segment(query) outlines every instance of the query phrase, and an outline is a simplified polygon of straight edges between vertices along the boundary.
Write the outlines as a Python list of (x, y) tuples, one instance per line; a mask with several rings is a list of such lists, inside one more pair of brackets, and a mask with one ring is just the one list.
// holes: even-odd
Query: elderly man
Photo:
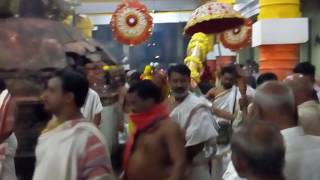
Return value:
[(320, 135), (320, 106), (316, 100), (314, 100), (314, 91), (313, 86), (311, 82), (307, 80), (307, 77), (301, 74), (295, 74), (288, 76), (284, 81), (284, 83), (293, 91), (295, 99), (295, 102), (298, 109), (299, 121), (299, 125), (301, 125), (306, 133), (308, 134), (315, 135)]
[[(286, 148), (286, 156), (285, 175), (288, 180), (318, 180), (320, 176), (320, 137), (317, 136), (305, 135), (302, 127), (298, 126), (298, 121), (297, 110), (295, 105), (293, 93), (290, 89), (280, 82), (267, 82), (258, 88), (254, 97), (253, 104), (249, 110), (249, 116), (253, 118), (269, 122), (276, 126), (280, 130), (285, 142)], [(236, 173), (232, 164), (230, 164), (227, 171), (224, 175), (224, 179), (231, 180), (240, 179)]]
[(314, 99), (319, 101), (320, 99), (320, 87), (314, 82), (316, 81), (315, 78), (316, 69), (314, 65), (309, 62), (302, 62), (298, 64), (297, 64), (293, 70), (294, 73), (301, 74), (303, 75), (313, 84), (314, 88), (313, 95)]
[(278, 130), (273, 126), (269, 123), (261, 121), (256, 121), (254, 122), (246, 123), (234, 134), (231, 142), (232, 156), (232, 161), (239, 175), (248, 179), (249, 180), (284, 180), (283, 170), (284, 166), (285, 156), (285, 149), (283, 140), (282, 136)]

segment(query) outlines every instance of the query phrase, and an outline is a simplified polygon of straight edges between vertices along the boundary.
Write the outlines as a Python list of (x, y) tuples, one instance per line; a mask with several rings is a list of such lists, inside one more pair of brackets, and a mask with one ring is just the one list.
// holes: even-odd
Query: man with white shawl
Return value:
[(185, 133), (186, 144), (185, 144), (188, 162), (188, 168), (185, 180), (211, 180), (209, 164), (211, 158), (215, 153), (215, 147), (216, 143), (215, 140), (218, 135), (216, 129), (217, 127), (214, 119), (211, 113), (210, 107), (208, 103), (205, 99), (202, 99), (189, 92), (190, 82), (191, 82), (190, 75), (190, 71), (186, 65), (177, 65), (172, 67), (168, 70), (169, 82), (171, 89), (172, 97), (169, 99), (172, 110), (170, 116), (173, 120), (179, 124), (182, 129), (184, 129)]
[(208, 92), (207, 97), (212, 103), (213, 108), (213, 114), (218, 123), (220, 127), (219, 133), (218, 144), (219, 144), (217, 153), (213, 161), (213, 166), (212, 173), (214, 179), (220, 179), (227, 168), (227, 166), (230, 161), (230, 150), (229, 143), (231, 136), (232, 126), (236, 128), (242, 123), (242, 113), (240, 109), (239, 101), (248, 101), (248, 96), (254, 95), (254, 91), (251, 87), (247, 86), (246, 82), (240, 77), (241, 73), (239, 69), (234, 65), (230, 65), (222, 68), (220, 73), (221, 87), (217, 87), (212, 89)]
[(210, 90), (207, 95), (207, 98), (212, 101), (213, 105), (213, 112), (218, 122), (224, 121), (229, 122), (235, 120), (235, 116), (236, 116), (239, 110), (239, 99), (246, 95), (253, 96), (254, 92), (254, 89), (246, 85), (244, 81), (239, 83), (240, 78), (239, 77), (239, 73), (235, 65), (231, 65), (222, 68), (220, 73), (221, 83), (222, 87), (217, 87)]
[(48, 87), (43, 94), (45, 108), (55, 116), (59, 124), (54, 127), (48, 127), (39, 137), (36, 149), (36, 165), (33, 180), (92, 180), (107, 180), (114, 179), (110, 160), (105, 141), (103, 137), (95, 125), (89, 122), (86, 122), (80, 110), (85, 102), (88, 90), (88, 82), (84, 76), (75, 72), (69, 71), (59, 71), (48, 81)]

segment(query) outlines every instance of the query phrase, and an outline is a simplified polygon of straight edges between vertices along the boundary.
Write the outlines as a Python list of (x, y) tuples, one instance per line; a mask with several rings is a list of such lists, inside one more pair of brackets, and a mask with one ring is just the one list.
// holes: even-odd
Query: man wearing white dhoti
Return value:
[(185, 179), (192, 180), (211, 180), (209, 164), (211, 158), (215, 153), (215, 149), (217, 133), (216, 129), (217, 127), (214, 119), (211, 113), (210, 107), (206, 101), (189, 92), (190, 80), (190, 70), (184, 65), (178, 65), (170, 68), (168, 72), (169, 82), (171, 88), (173, 109), (170, 115), (171, 118), (176, 122), (185, 130), (186, 148), (189, 167), (188, 168), (187, 174)]
[(220, 127), (219, 132), (218, 145), (218, 151), (213, 161), (213, 168), (212, 172), (214, 179), (220, 179), (225, 171), (230, 160), (230, 150), (229, 143), (231, 136), (232, 127), (238, 127), (242, 122), (242, 116), (239, 104), (239, 99), (249, 99), (248, 97), (253, 96), (254, 90), (243, 81), (241, 81), (237, 67), (233, 65), (230, 65), (222, 68), (220, 73), (221, 87), (217, 87), (212, 89), (207, 93), (207, 97), (212, 103), (213, 114), (218, 123)]
[(114, 179), (110, 160), (104, 138), (96, 127), (91, 123), (85, 121), (80, 109), (84, 104), (88, 90), (88, 83), (85, 77), (75, 72), (69, 71), (59, 71), (49, 80), (47, 88), (43, 95), (45, 108), (52, 113), (57, 119), (58, 125), (47, 130), (39, 137), (36, 149), (36, 166), (33, 178), (35, 180), (85, 180), (89, 179), (100, 180), (105, 180)]

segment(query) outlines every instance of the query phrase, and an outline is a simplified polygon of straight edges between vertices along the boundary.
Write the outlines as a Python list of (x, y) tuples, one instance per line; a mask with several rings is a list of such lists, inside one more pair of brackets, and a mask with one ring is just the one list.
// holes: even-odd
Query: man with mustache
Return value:
[(189, 91), (190, 87), (191, 79), (190, 77), (191, 73), (188, 67), (184, 65), (176, 65), (168, 69), (169, 84), (171, 91), (172, 109), (170, 117), (184, 129), (186, 142), (185, 146), (187, 155), (188, 164), (188, 168), (185, 180), (211, 180), (209, 166), (210, 157), (215, 154), (215, 140), (218, 135), (215, 126), (216, 124), (212, 115), (210, 107), (206, 101), (196, 96)]
[(241, 85), (240, 81), (241, 77), (235, 65), (228, 65), (230, 66), (223, 67), (220, 73), (221, 87), (216, 87), (210, 90), (207, 94), (207, 98), (213, 102), (213, 113), (218, 122), (230, 122), (234, 121), (236, 115), (239, 108), (239, 99), (243, 98), (244, 94), (250, 96), (254, 94), (254, 90), (249, 86), (242, 88), (246, 92), (242, 92), (240, 85)]

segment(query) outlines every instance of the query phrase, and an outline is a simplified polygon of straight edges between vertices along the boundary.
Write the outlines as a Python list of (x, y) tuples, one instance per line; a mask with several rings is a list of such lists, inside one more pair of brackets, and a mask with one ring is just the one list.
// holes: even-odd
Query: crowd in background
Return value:
[[(135, 70), (126, 71), (126, 76), (113, 77), (108, 74), (104, 77), (107, 84), (112, 84), (116, 94), (114, 99), (106, 106), (88, 80), (85, 71), (78, 67), (55, 71), (48, 78), (46, 88), (41, 96), (46, 110), (53, 115), (39, 137), (35, 152), (36, 162), (33, 180), (110, 179), (139, 180), (234, 180), (238, 179), (259, 180), (320, 180), (320, 107), (319, 103), (320, 89), (315, 80), (315, 67), (309, 63), (299, 63), (284, 80), (280, 80), (272, 72), (256, 74), (247, 66), (232, 64), (221, 68), (216, 82), (204, 81), (194, 85), (191, 78), (191, 72), (187, 66), (180, 64), (165, 69), (154, 67), (150, 79)], [(19, 179), (15, 172), (14, 158), (18, 143), (14, 132), (10, 132), (2, 141), (0, 147), (0, 179), (9, 180)], [(1, 118), (4, 118), (5, 106), (11, 93), (6, 89), (5, 83), (1, 80), (0, 87)]]

